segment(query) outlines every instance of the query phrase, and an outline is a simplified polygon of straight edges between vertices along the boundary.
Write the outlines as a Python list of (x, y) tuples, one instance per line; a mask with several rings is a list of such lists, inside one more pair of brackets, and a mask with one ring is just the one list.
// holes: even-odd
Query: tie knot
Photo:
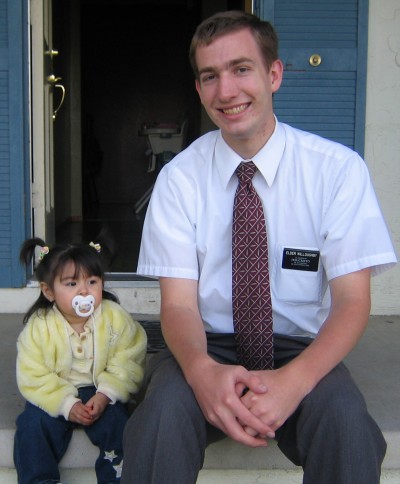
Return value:
[(241, 162), (237, 169), (236, 170), (236, 175), (238, 176), (240, 183), (245, 183), (247, 184), (251, 182), (254, 175), (257, 170), (257, 168), (254, 163), (252, 161), (248, 162)]

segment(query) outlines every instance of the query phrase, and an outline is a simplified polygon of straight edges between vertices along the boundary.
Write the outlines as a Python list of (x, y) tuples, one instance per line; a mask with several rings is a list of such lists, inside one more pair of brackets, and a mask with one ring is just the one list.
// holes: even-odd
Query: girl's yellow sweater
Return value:
[[(72, 362), (72, 354), (66, 321), (57, 309), (53, 308), (43, 315), (37, 313), (32, 316), (19, 336), (17, 344), (17, 381), (19, 389), (24, 398), (54, 417), (62, 415), (67, 419), (71, 407), (77, 400), (78, 390), (68, 379)], [(137, 392), (143, 379), (147, 340), (146, 333), (140, 324), (132, 319), (130, 315), (118, 304), (105, 299), (94, 313), (94, 349), (93, 382), (94, 386), (107, 389), (113, 400), (124, 402), (128, 401), (130, 395)]]

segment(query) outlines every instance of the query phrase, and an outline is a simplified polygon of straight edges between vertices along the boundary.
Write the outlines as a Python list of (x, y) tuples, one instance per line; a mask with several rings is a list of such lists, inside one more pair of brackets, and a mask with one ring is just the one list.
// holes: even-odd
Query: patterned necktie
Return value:
[(273, 368), (273, 343), (272, 310), (270, 291), (268, 264), (268, 251), (265, 219), (261, 199), (253, 187), (252, 179), (257, 169), (253, 162), (242, 162), (235, 172), (240, 180), (235, 196), (233, 215), (232, 242), (232, 282), (233, 316), (239, 363), (251, 370)]

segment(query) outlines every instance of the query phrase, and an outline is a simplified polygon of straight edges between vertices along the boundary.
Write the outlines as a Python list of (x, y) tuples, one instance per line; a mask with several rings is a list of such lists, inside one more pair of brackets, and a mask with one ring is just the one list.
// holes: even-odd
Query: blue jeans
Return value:
[[(16, 422), (17, 428), (14, 441), (14, 461), (18, 476), (18, 484), (41, 484), (49, 482), (59, 482), (60, 476), (58, 465), (65, 453), (70, 442), (74, 428), (80, 427), (84, 429), (91, 442), (99, 448), (100, 452), (95, 464), (97, 482), (102, 484), (119, 483), (121, 471), (119, 466), (122, 461), (122, 440), (123, 430), (128, 418), (128, 412), (124, 405), (119, 402), (113, 405), (108, 405), (100, 418), (90, 426), (79, 426), (74, 423), (67, 421), (62, 417), (54, 418), (39, 408), (27, 402), (24, 410), (18, 417)], [(84, 387), (79, 389), (79, 397), (85, 404), (96, 392), (96, 387)]]

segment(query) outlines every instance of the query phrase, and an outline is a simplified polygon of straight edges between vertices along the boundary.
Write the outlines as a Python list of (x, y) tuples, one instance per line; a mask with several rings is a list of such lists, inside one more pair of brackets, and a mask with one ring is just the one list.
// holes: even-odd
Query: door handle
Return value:
[(62, 93), (60, 102), (58, 106), (53, 112), (52, 119), (55, 120), (58, 112), (64, 102), (65, 98), (66, 91), (64, 86), (62, 85), (57, 82), (63, 79), (61, 77), (57, 77), (53, 74), (50, 75), (46, 77), (46, 81), (55, 88), (61, 89)]
[(64, 86), (61, 84), (55, 84), (54, 87), (60, 89), (61, 89), (62, 93), (61, 99), (59, 104), (57, 108), (54, 111), (52, 117), (53, 121), (55, 121), (57, 114), (61, 107), (64, 102), (65, 98), (66, 91)]

